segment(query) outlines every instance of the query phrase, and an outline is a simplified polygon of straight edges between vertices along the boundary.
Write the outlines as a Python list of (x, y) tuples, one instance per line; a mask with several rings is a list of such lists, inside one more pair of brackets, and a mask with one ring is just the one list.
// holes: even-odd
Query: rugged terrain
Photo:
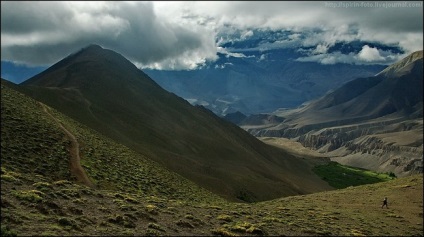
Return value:
[[(282, 235), (421, 235), (423, 230), (423, 175), (416, 175), (380, 183), (306, 195), (293, 196), (255, 203), (240, 203), (227, 201), (142, 155), (108, 138), (49, 107), (14, 90), (16, 86), (2, 80), (1, 93), (1, 235), (40, 235), (44, 236), (71, 235), (144, 235), (148, 236), (165, 235), (227, 236)], [(81, 165), (95, 187), (89, 188), (84, 182), (80, 182), (70, 168), (72, 158), (73, 140), (66, 131), (72, 134), (79, 145)], [(389, 209), (381, 209), (382, 197), (388, 197)]]
[(256, 136), (289, 138), (324, 154), (341, 163), (374, 170), (381, 172), (395, 172), (399, 177), (423, 172), (423, 119), (423, 51), (417, 51), (400, 61), (388, 67), (374, 77), (356, 79), (349, 82), (338, 89), (298, 109), (277, 111), (271, 115), (262, 115), (266, 120), (255, 119), (251, 116), (244, 119), (239, 123), (243, 128)]
[(15, 88), (106, 136), (157, 162), (171, 170), (224, 197), (234, 200), (252, 201), (267, 200), (283, 196), (311, 193), (330, 189), (328, 185), (312, 172), (313, 161), (299, 159), (280, 149), (276, 149), (263, 143), (239, 127), (220, 118), (208, 110), (200, 106), (193, 106), (183, 99), (164, 90), (145, 74), (121, 55), (111, 50), (105, 49), (97, 45), (91, 45), (67, 57), (41, 73), (16, 86)]

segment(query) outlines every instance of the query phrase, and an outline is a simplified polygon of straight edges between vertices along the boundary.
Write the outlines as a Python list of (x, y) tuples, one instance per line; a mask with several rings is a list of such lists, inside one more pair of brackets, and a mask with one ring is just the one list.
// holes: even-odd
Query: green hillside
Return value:
[[(41, 104), (13, 90), (2, 81), (1, 98), (1, 235), (40, 235), (44, 236), (107, 235), (145, 235), (149, 236), (164, 235), (244, 236), (269, 235), (409, 235), (423, 235), (423, 175), (417, 175), (376, 184), (359, 186), (340, 190), (283, 198), (251, 204), (228, 202), (205, 190), (178, 175), (163, 168), (156, 163), (122, 145), (116, 143), (50, 108), (48, 112), (74, 134), (80, 144), (82, 165), (96, 188), (91, 188), (77, 183), (73, 174), (69, 172), (70, 142), (57, 122), (44, 111)], [(381, 209), (381, 200), (388, 196), (389, 209)]]
[[(97, 188), (118, 191), (132, 192), (142, 195), (158, 195), (176, 199), (195, 200), (197, 194), (202, 201), (209, 198), (220, 200), (210, 192), (199, 188), (193, 183), (178, 175), (163, 168), (155, 162), (111, 140), (59, 113), (53, 109), (49, 108), (49, 112), (74, 134), (80, 144), (81, 162), (89, 177)], [(70, 143), (56, 121), (49, 116), (38, 102), (6, 86), (2, 80), (1, 121), (2, 150), (1, 148), (2, 167), (10, 172), (25, 173), (37, 179), (46, 179), (51, 182), (61, 180), (76, 180), (69, 171), (69, 147)]]
[(96, 45), (91, 45), (65, 58), (48, 69), (19, 85), (19, 90), (109, 138), (124, 145), (205, 188), (227, 199), (250, 202), (255, 201), (268, 200), (284, 196), (304, 194), (333, 189), (312, 172), (312, 164), (307, 160), (299, 159), (282, 150), (270, 147), (235, 125), (220, 118), (207, 109), (193, 106), (183, 99), (164, 90), (123, 56), (115, 52)]

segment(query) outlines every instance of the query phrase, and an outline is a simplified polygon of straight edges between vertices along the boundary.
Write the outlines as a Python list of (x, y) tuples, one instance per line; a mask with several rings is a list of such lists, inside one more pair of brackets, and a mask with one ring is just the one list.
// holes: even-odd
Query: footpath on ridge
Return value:
[(85, 171), (81, 165), (80, 163), (79, 144), (75, 136), (68, 130), (65, 127), (62, 123), (49, 112), (47, 107), (43, 103), (39, 102), (43, 109), (51, 118), (55, 120), (64, 132), (71, 142), (71, 147), (70, 145), (69, 151), (71, 156), (70, 161), (70, 168), (71, 174), (75, 175), (77, 179), (77, 181), (89, 187), (94, 188), (93, 184), (89, 179)]

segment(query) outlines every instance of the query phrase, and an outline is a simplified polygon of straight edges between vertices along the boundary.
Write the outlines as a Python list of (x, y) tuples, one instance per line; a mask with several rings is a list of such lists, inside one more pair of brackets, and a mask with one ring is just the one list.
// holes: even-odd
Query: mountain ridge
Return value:
[(377, 76), (381, 75), (385, 77), (393, 77), (400, 76), (405, 73), (407, 73), (412, 70), (411, 65), (412, 67), (414, 66), (414, 62), (418, 60), (423, 60), (423, 50), (419, 50), (412, 53), (398, 62), (391, 65), (376, 75)]
[[(388, 67), (374, 77), (360, 78), (350, 81), (339, 88), (309, 103), (305, 106), (296, 110), (276, 112), (274, 115), (283, 117), (284, 122), (265, 125), (243, 124), (242, 127), (257, 136), (283, 137), (293, 139), (306, 146), (324, 153), (343, 164), (356, 166), (381, 172), (394, 172), (398, 175), (402, 176), (415, 173), (422, 173), (422, 127), (423, 107), (423, 56), (422, 51), (417, 51)], [(407, 139), (407, 134), (412, 137)]]
[(21, 84), (21, 90), (32, 97), (62, 112), (68, 116), (125, 145), (147, 156), (179, 174), (228, 198), (245, 201), (253, 201), (271, 199), (281, 196), (312, 192), (329, 189), (329, 186), (311, 171), (313, 161), (304, 161), (278, 149), (273, 148), (261, 142), (243, 130), (231, 123), (223, 120), (208, 110), (192, 106), (188, 102), (172, 93), (166, 91), (121, 55), (110, 50), (90, 46), (64, 59), (42, 73)]
[[(379, 117), (403, 110), (413, 106), (422, 101), (422, 81), (420, 75), (423, 75), (422, 62), (422, 50), (420, 58), (410, 61), (414, 54), (410, 55), (398, 62), (387, 68), (391, 70), (407, 62), (408, 67), (410, 67), (410, 75), (398, 75), (395, 81), (393, 76), (391, 81), (381, 73), (373, 77), (356, 79), (347, 83), (333, 92), (326, 95), (304, 107), (301, 111), (306, 111), (310, 110), (314, 112), (320, 111), (322, 113), (327, 113), (327, 117), (331, 120), (340, 120), (366, 114), (365, 119), (369, 119), (375, 117)], [(410, 101), (402, 102), (403, 98), (410, 98)], [(311, 111), (307, 114), (311, 115)], [(339, 111), (343, 111), (341, 114)]]

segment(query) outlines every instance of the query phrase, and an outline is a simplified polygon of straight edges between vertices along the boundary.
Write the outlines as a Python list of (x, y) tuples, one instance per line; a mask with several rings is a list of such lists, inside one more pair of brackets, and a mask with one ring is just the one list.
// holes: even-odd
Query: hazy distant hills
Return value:
[(52, 107), (72, 118), (155, 161), (208, 189), (228, 198), (249, 201), (269, 199), (281, 196), (309, 193), (327, 189), (330, 187), (310, 170), (314, 166), (307, 160), (299, 159), (284, 152), (266, 145), (236, 126), (223, 120), (204, 108), (193, 106), (183, 99), (164, 90), (145, 74), (119, 54), (96, 45), (91, 45), (73, 54), (18, 86), (19, 90)]
[(374, 77), (354, 79), (337, 89), (299, 109), (273, 113), (282, 117), (283, 123), (263, 124), (254, 127), (252, 123), (243, 126), (256, 136), (273, 136), (291, 138), (298, 140), (304, 145), (338, 157), (336, 160), (343, 163), (381, 171), (394, 171), (400, 175), (422, 172), (423, 138), (422, 134), (423, 102), (423, 52), (419, 51), (388, 67)]
[(247, 57), (234, 57), (223, 54), (218, 54), (219, 58), (216, 62), (200, 69), (184, 71), (146, 70), (144, 71), (165, 89), (187, 99), (190, 103), (203, 105), (217, 114), (221, 116), (238, 111), (247, 114), (268, 113), (280, 108), (295, 108), (307, 101), (318, 98), (330, 90), (335, 89), (354, 78), (374, 76), (386, 66), (379, 65), (323, 64), (312, 62), (301, 62), (295, 60), (302, 55), (293, 49), (274, 49), (263, 52), (259, 51), (241, 51)]

